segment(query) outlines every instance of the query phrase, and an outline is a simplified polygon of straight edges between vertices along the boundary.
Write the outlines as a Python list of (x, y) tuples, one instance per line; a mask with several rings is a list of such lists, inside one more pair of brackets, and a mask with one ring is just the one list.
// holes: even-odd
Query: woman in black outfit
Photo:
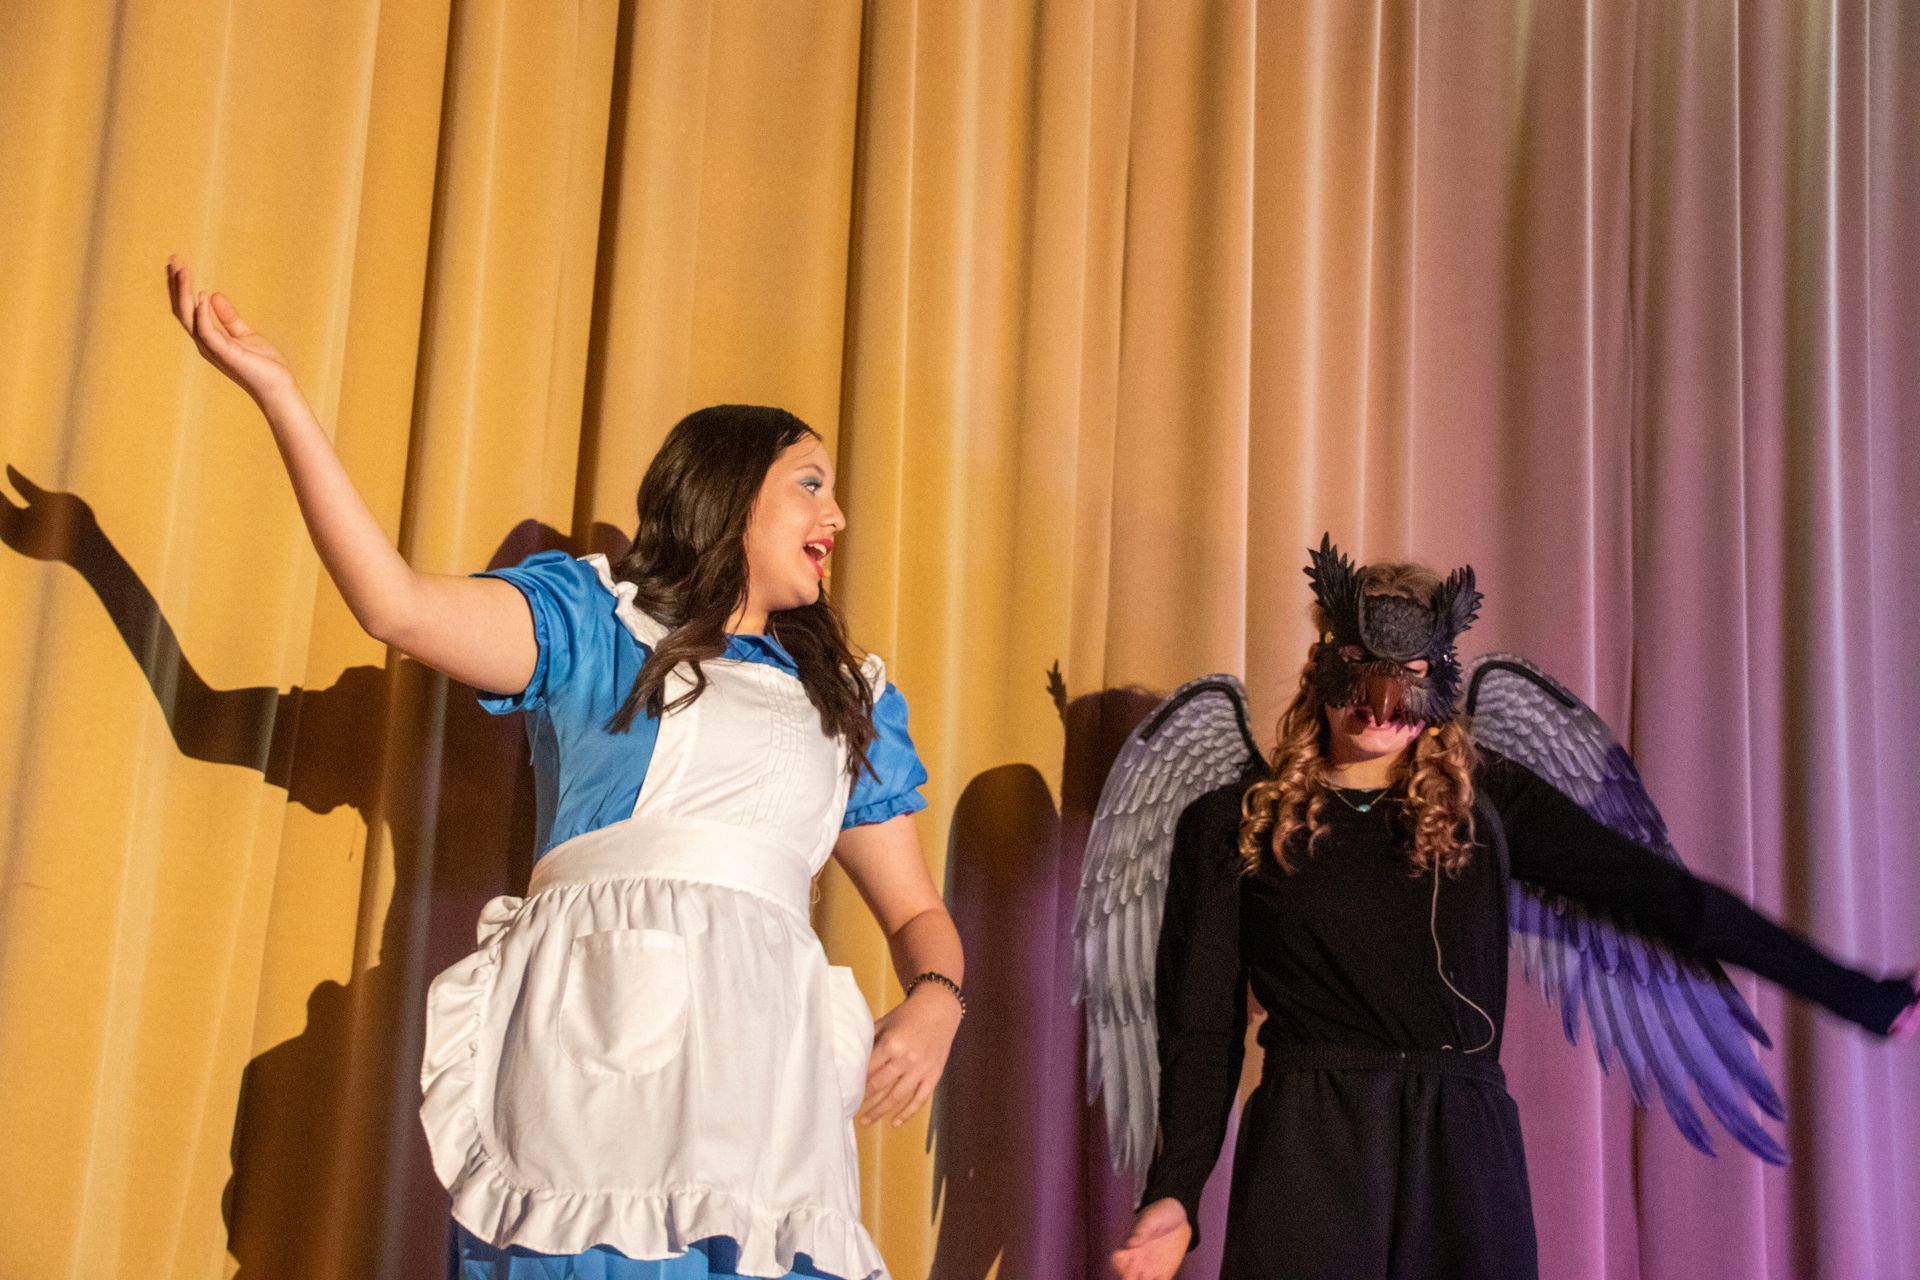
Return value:
[[(1878, 1034), (1912, 1030), (1916, 990), (1907, 980), (1876, 980), (1842, 966), (1721, 889), (1612, 831), (1526, 768), (1475, 746), (1445, 693), (1442, 717), (1420, 718), (1428, 660), (1396, 662), (1337, 639), (1322, 615), (1322, 632), (1263, 779), (1209, 793), (1184, 811), (1177, 828), (1157, 963), (1160, 1143), (1133, 1232), (1112, 1261), (1125, 1280), (1167, 1280), (1194, 1243), (1198, 1199), (1220, 1149), (1240, 1073), (1248, 986), (1265, 1010), (1263, 1078), (1241, 1117), (1221, 1280), (1525, 1280), (1538, 1272), (1520, 1123), (1498, 1062), (1507, 980), (1507, 875), (1615, 913), (1680, 950), (1737, 964)], [(1419, 565), (1371, 565), (1360, 571), (1361, 592), (1377, 613), (1427, 608), (1441, 581)], [(1491, 851), (1488, 822), (1473, 822), (1476, 792), (1504, 830), (1508, 868)]]

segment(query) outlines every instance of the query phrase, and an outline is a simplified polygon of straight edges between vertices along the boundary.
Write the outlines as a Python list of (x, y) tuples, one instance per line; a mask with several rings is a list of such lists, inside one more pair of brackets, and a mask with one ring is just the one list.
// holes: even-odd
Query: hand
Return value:
[[(1920, 997), (1915, 997), (1895, 1019), (1888, 1030), (1888, 1038), (1901, 1039), (1911, 1038), (1920, 1032)], [(1910, 975), (1907, 980), (1911, 986), (1914, 980)]]
[(240, 317), (233, 303), (222, 293), (194, 293), (190, 268), (170, 256), (167, 267), (168, 287), (173, 313), (192, 338), (203, 357), (260, 403), (294, 389), (294, 380), (289, 364), (276, 347), (251, 329)]
[(856, 1119), (864, 1125), (886, 1120), (896, 1127), (912, 1116), (929, 1099), (944, 1070), (961, 1017), (961, 1008), (950, 992), (931, 983), (921, 983), (914, 993), (876, 1021), (873, 1051), (870, 1056), (865, 1097)]
[(1111, 1255), (1111, 1263), (1122, 1280), (1170, 1280), (1185, 1259), (1193, 1233), (1184, 1206), (1176, 1198), (1164, 1197), (1144, 1206), (1137, 1217), (1132, 1231), (1122, 1246)]
[(25, 500), (25, 506), (16, 506), (9, 496), (0, 491), (0, 542), (29, 558), (70, 563), (78, 559), (82, 545), (101, 536), (91, 506), (73, 494), (42, 489), (10, 465), (6, 475)]

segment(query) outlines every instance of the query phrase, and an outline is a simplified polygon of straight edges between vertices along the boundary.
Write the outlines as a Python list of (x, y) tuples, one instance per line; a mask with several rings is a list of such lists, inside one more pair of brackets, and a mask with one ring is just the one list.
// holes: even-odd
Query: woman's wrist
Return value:
[(1179, 1208), (1183, 1217), (1189, 1218), (1184, 1201), (1177, 1196), (1169, 1194), (1163, 1194), (1143, 1199), (1137, 1214), (1142, 1215), (1157, 1210), (1163, 1205)]
[(276, 430), (288, 425), (307, 420), (317, 421), (297, 383), (289, 376), (257, 391), (247, 388), (257, 406)]
[(959, 983), (939, 971), (928, 970), (917, 974), (907, 985), (902, 1002), (920, 994), (927, 998), (939, 999), (949, 1002), (956, 1010), (960, 1019), (964, 1019), (967, 1009), (965, 995)]

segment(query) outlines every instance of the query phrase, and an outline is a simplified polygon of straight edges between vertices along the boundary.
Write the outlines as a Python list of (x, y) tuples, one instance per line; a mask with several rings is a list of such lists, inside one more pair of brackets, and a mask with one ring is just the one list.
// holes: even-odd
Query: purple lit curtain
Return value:
[[(1920, 12), (1902, 4), (1278, 4), (1234, 9), (1141, 5), (1135, 35), (1124, 237), (1127, 279), (1147, 284), (1121, 311), (1111, 565), (1102, 687), (1168, 686), (1208, 668), (1244, 670), (1266, 723), (1290, 695), (1306, 643), (1303, 549), (1326, 528), (1364, 557), (1403, 555), (1477, 566), (1490, 602), (1466, 649), (1519, 649), (1585, 693), (1633, 749), (1689, 863), (1865, 967), (1894, 972), (1920, 959), (1920, 786), (1920, 229)], [(1525, 1124), (1545, 1275), (1561, 1280), (1895, 1280), (1920, 1257), (1920, 1050), (1882, 1043), (1740, 976), (1778, 1045), (1764, 1060), (1788, 1100), (1791, 1167), (1767, 1170), (1725, 1138), (1717, 1161), (1689, 1149), (1663, 1113), (1635, 1114), (1623, 1079), (1604, 1080), (1587, 1045), (1568, 1047), (1544, 1001), (1515, 981), (1505, 1060)], [(948, 1216), (935, 1276), (971, 1280), (998, 1253), (1003, 1276), (1098, 1275), (1128, 1215), (1102, 1163), (1097, 1120), (1070, 1107), (1081, 1063), (1068, 1024), (1065, 932), (1080, 845), (1103, 767), (1146, 699), (1115, 692), (1070, 703), (1058, 834), (1006, 814), (1039, 810), (1037, 779), (993, 778), (957, 813), (951, 873), (979, 972), (1015, 1011), (964, 1041), (942, 1143)], [(1223, 1159), (1204, 1246), (1185, 1274), (1211, 1275), (1221, 1230)]]

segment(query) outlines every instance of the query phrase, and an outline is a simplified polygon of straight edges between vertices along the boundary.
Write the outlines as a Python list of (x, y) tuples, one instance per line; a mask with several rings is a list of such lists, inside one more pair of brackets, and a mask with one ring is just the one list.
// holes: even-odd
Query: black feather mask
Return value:
[[(1427, 604), (1397, 595), (1364, 592), (1365, 566), (1357, 567), (1332, 544), (1328, 533), (1305, 569), (1327, 626), (1314, 650), (1312, 681), (1317, 694), (1329, 708), (1367, 703), (1378, 720), (1438, 724), (1451, 719), (1457, 710), (1460, 677), (1456, 640), (1476, 619), (1482, 598), (1470, 565), (1452, 571)], [(1415, 673), (1409, 664), (1425, 660), (1425, 672)]]

